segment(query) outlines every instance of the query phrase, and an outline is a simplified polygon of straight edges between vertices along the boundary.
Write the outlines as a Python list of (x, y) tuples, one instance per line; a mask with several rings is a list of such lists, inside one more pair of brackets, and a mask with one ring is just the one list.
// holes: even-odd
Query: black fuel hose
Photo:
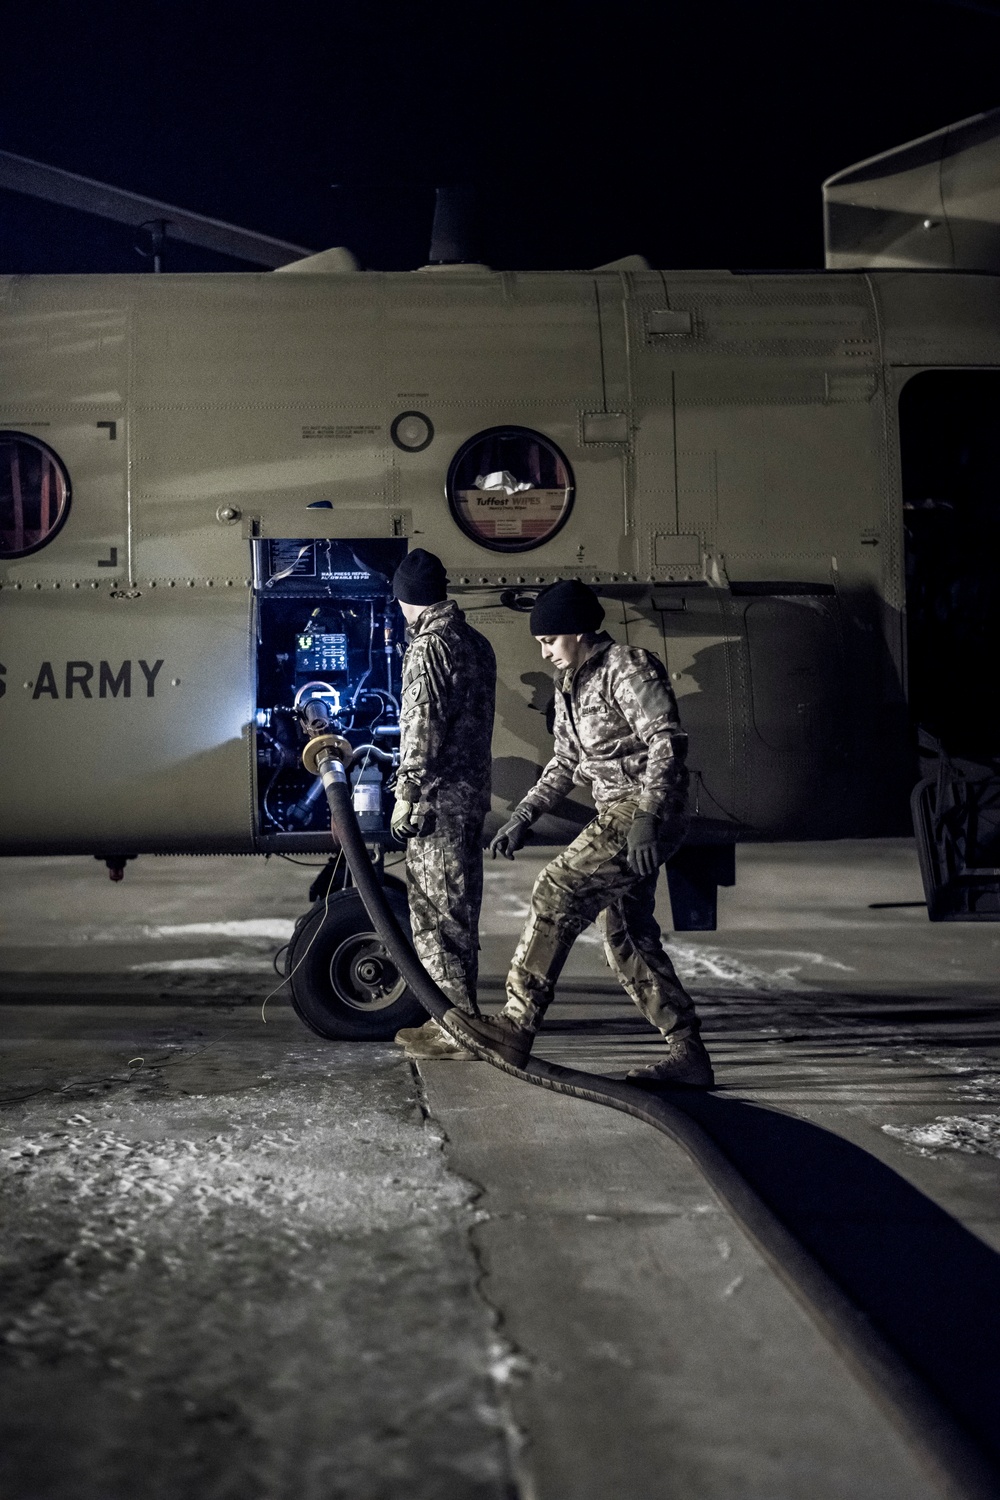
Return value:
[[(771, 1267), (855, 1373), (878, 1404), (896, 1424), (947, 1496), (959, 1500), (1000, 1500), (1000, 1480), (995, 1467), (920, 1378), (818, 1262), (776, 1216), (714, 1139), (676, 1103), (627, 1083), (531, 1058), (523, 1069), (514, 1066), (485, 1047), (471, 1047), (482, 1060), (525, 1082), (628, 1113), (659, 1130), (683, 1149)], [(336, 831), (355, 884), (375, 928), (412, 993), (434, 1018), (441, 1022), (453, 1006), (427, 973), (389, 906), (357, 824), (345, 769), (332, 753), (320, 751), (316, 759)]]

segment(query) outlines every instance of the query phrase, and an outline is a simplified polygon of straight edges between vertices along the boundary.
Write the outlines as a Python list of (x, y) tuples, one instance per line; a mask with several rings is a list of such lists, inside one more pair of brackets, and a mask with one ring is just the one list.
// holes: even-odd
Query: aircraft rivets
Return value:
[(34, 685), (33, 681), (25, 681), (23, 684), (23, 688), (26, 690), (31, 690)]
[(175, 588), (175, 580), (171, 579), (167, 581), (167, 588)]
[(97, 590), (99, 587), (99, 583), (96, 581), (91, 581), (90, 586), (92, 590)]
[(33, 585), (33, 589), (36, 591), (40, 591), (42, 587), (41, 583), (36, 581)]
[(180, 678), (171, 678), (171, 686), (176, 687), (180, 685)]
[(187, 587), (192, 588), (195, 586), (195, 579), (188, 579), (185, 581)]
[(58, 590), (60, 587), (60, 583), (56, 580), (52, 585), (53, 590)]
[(206, 580), (206, 587), (214, 587), (214, 580), (210, 578)]
[(228, 589), (233, 587), (233, 579), (225, 579), (225, 585)]

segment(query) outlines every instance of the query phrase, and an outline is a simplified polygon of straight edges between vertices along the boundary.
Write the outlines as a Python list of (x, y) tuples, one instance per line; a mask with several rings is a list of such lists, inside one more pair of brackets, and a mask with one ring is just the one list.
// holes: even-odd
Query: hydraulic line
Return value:
[[(1000, 1500), (1000, 1477), (995, 1466), (898, 1352), (778, 1218), (712, 1137), (675, 1102), (624, 1082), (531, 1058), (523, 1069), (515, 1067), (484, 1046), (471, 1043), (464, 1034), (458, 1039), (482, 1060), (524, 1082), (625, 1112), (655, 1127), (683, 1149), (771, 1267), (856, 1374), (876, 1402), (896, 1424), (947, 1496), (957, 1500)], [(332, 735), (322, 735), (308, 743), (302, 755), (307, 768), (321, 776), (338, 839), (368, 914), (403, 978), (424, 1008), (448, 1030), (449, 1000), (427, 974), (386, 900), (354, 815), (348, 776), (341, 757), (352, 748)]]

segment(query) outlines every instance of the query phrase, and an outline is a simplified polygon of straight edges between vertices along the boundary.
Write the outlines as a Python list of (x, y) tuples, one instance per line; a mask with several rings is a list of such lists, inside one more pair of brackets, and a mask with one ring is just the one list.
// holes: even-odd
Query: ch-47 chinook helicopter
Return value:
[[(388, 842), (384, 781), (397, 744), (402, 626), (388, 580), (408, 545), (427, 546), (446, 561), (453, 595), (495, 646), (500, 668), (494, 766), (494, 817), (510, 810), (548, 757), (551, 688), (523, 614), (541, 584), (579, 575), (601, 594), (614, 635), (665, 655), (689, 733), (695, 819), (690, 841), (667, 870), (677, 929), (714, 927), (717, 884), (733, 883), (736, 841), (893, 835), (909, 831), (911, 794), (931, 917), (1000, 919), (1000, 695), (995, 688), (1000, 627), (1000, 110), (857, 165), (826, 183), (827, 270), (805, 273), (650, 270), (639, 256), (590, 271), (511, 273), (462, 262), (440, 213), (431, 265), (412, 273), (362, 273), (343, 250), (315, 255), (5, 155), (0, 184), (152, 227), (154, 252), (174, 235), (276, 266), (280, 274), (15, 276), (0, 280), (0, 659), (0, 853), (98, 854), (116, 875), (136, 853), (329, 851), (326, 805), (303, 766), (297, 711), (312, 703), (354, 744), (378, 748), (357, 766), (355, 800), (374, 853)], [(328, 1036), (391, 1035), (412, 1005), (350, 889), (312, 910), (292, 945), (295, 1002), (307, 1022)], [(575, 799), (535, 834), (563, 842), (589, 814)]]

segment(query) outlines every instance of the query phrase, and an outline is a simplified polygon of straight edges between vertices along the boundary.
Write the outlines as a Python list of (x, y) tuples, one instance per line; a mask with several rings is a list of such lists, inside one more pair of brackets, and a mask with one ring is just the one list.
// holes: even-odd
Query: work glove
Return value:
[(659, 835), (659, 820), (650, 813), (636, 813), (627, 834), (627, 860), (629, 867), (637, 876), (648, 876), (655, 872), (661, 862)]
[(501, 827), (489, 845), (491, 856), (495, 859), (499, 855), (512, 860), (523, 844), (530, 824), (523, 818), (515, 816)]
[(417, 834), (418, 828), (414, 804), (409, 801), (396, 799), (391, 819), (391, 830), (394, 837), (399, 841), (404, 842)]

